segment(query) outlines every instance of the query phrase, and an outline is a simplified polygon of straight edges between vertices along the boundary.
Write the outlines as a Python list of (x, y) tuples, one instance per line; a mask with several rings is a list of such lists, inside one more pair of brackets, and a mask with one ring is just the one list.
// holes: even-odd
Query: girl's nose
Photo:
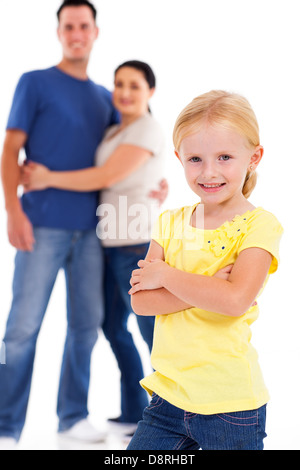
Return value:
[(201, 176), (207, 181), (211, 179), (217, 175), (217, 172), (214, 164), (210, 162), (207, 162), (202, 165), (202, 169)]

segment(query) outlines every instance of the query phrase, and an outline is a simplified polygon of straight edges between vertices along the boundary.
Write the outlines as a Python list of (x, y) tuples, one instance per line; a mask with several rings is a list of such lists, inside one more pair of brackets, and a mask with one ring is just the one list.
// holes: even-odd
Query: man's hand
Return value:
[(160, 181), (159, 188), (157, 191), (153, 190), (149, 193), (149, 197), (153, 198), (158, 200), (160, 206), (164, 203), (168, 195), (169, 190), (169, 186), (167, 181), (168, 180), (164, 179)]
[(21, 251), (26, 251), (30, 252), (34, 250), (33, 249), (35, 241), (33, 232), (33, 228), (31, 223), (23, 211), (19, 210), (20, 211), (12, 212), (8, 213), (7, 226), (9, 242), (13, 246), (17, 249)]

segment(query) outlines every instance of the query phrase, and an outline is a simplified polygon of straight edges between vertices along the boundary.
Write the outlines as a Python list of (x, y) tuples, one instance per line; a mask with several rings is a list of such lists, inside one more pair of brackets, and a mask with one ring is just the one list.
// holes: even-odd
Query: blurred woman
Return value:
[[(121, 375), (121, 415), (108, 421), (120, 426), (126, 434), (134, 431), (145, 407), (148, 403), (146, 392), (140, 387), (139, 382), (144, 376), (141, 358), (127, 327), (128, 319), (132, 310), (128, 293), (130, 286), (129, 282), (132, 270), (136, 268), (138, 260), (145, 258), (149, 247), (152, 222), (157, 217), (158, 203), (155, 204), (151, 190), (159, 189), (158, 193), (154, 191), (154, 197), (165, 199), (168, 188), (166, 180), (162, 180), (164, 139), (162, 129), (150, 112), (149, 101), (154, 94), (156, 82), (153, 71), (148, 64), (138, 61), (128, 61), (116, 68), (113, 98), (114, 105), (120, 114), (120, 124), (110, 127), (96, 153), (96, 167), (68, 172), (55, 172), (41, 165), (29, 163), (23, 168), (23, 183), (27, 191), (45, 189), (49, 187), (73, 191), (88, 191), (101, 190), (98, 212), (100, 219), (97, 229), (105, 254), (105, 318), (103, 329), (117, 360)], [(154, 317), (137, 317), (139, 329), (151, 352), (152, 346)]]

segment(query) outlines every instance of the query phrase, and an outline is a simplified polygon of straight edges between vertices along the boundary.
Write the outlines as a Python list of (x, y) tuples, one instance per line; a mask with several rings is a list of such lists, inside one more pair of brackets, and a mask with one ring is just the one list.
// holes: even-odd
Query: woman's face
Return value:
[(148, 103), (154, 92), (154, 88), (150, 89), (149, 85), (144, 76), (143, 72), (130, 67), (125, 66), (117, 71), (115, 78), (115, 86), (113, 94), (113, 102), (115, 107), (121, 114), (134, 117), (135, 116), (140, 116), (146, 113), (148, 109)]

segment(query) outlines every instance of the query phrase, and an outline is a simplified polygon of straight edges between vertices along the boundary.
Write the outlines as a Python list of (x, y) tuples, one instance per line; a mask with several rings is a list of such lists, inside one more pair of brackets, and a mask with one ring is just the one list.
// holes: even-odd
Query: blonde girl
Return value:
[(176, 122), (173, 135), (175, 152), (183, 167), (188, 184), (201, 201), (192, 206), (165, 212), (159, 218), (146, 259), (139, 262), (139, 268), (132, 273), (131, 283), (132, 307), (139, 316), (155, 315), (156, 319), (152, 363), (155, 372), (140, 383), (153, 396), (128, 449), (145, 449), (262, 450), (264, 446), (266, 407), (269, 397), (258, 362), (257, 354), (251, 343), (251, 325), (258, 317), (259, 311), (257, 301), (270, 274), (277, 270), (282, 227), (274, 215), (260, 207), (255, 208), (248, 199), (256, 183), (256, 169), (263, 155), (256, 117), (247, 100), (241, 96), (223, 91), (211, 91), (195, 99), (182, 111)]

